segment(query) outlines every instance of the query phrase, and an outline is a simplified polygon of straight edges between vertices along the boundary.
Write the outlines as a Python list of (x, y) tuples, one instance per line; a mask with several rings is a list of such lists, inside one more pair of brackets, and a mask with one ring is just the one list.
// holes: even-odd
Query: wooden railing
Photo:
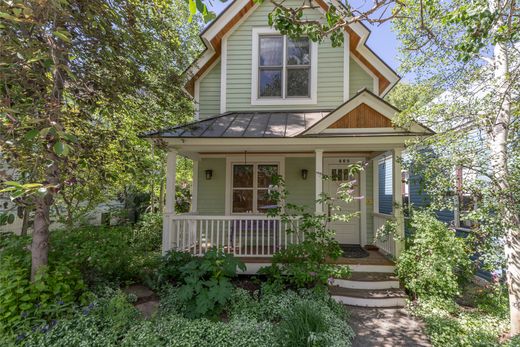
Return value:
[(189, 252), (195, 255), (202, 255), (214, 246), (240, 257), (270, 257), (278, 250), (286, 248), (288, 244), (298, 243), (303, 240), (303, 235), (299, 230), (300, 219), (292, 219), (286, 222), (280, 218), (252, 215), (216, 216), (207, 216), (188, 214), (171, 216), (169, 234), (166, 239), (167, 245), (166, 250), (172, 249)]
[[(397, 256), (396, 247), (396, 242), (392, 236), (389, 236), (381, 240), (375, 239), (375, 245), (379, 247), (383, 251), (388, 254), (392, 256)], [(374, 230), (378, 230), (384, 226), (387, 221), (396, 219), (393, 217), (395, 216), (378, 213), (374, 213)]]

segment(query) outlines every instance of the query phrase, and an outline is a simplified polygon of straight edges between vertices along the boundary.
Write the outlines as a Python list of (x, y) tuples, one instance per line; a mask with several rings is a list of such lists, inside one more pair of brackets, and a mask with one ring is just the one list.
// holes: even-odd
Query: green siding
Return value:
[(220, 96), (221, 74), (221, 65), (220, 60), (207, 74), (200, 82), (199, 91), (199, 115), (200, 119), (220, 114)]
[(357, 92), (364, 88), (366, 88), (373, 92), (373, 79), (355, 60), (351, 58), (350, 60), (349, 69), (350, 76), (349, 85), (349, 98), (353, 97)]
[[(286, 188), (289, 194), (287, 199), (289, 203), (295, 204), (301, 206), (306, 206), (309, 212), (314, 211), (315, 207), (315, 159), (311, 157), (300, 157), (296, 158), (286, 158), (285, 165), (285, 172)], [(301, 169), (308, 169), (308, 176), (306, 180), (301, 179)]]
[[(266, 1), (239, 26), (228, 38), (227, 49), (228, 53), (227, 62), (227, 111), (241, 111), (250, 109), (261, 110), (306, 109), (334, 109), (343, 102), (343, 67), (344, 47), (333, 48), (328, 39), (318, 46), (318, 103), (313, 105), (285, 105), (269, 106), (251, 105), (252, 38), (252, 27), (267, 27), (267, 16), (274, 6), (270, 2)], [(283, 5), (290, 6), (298, 6), (302, 3), (295, 0), (287, 0)], [(315, 19), (320, 17), (319, 11), (313, 11), (308, 14), (308, 19)]]
[[(225, 215), (225, 197), (226, 175), (226, 158), (204, 158), (199, 161), (198, 176), (198, 212), (202, 215)], [(211, 180), (206, 180), (204, 171), (208, 169), (214, 170)]]
[(374, 230), (373, 217), (373, 208), (374, 210), (373, 201), (373, 162), (369, 160), (369, 163), (366, 169), (366, 197), (365, 195), (366, 203), (366, 212), (367, 210), (366, 216), (367, 220), (366, 224), (367, 228), (367, 243), (372, 245), (375, 232)]

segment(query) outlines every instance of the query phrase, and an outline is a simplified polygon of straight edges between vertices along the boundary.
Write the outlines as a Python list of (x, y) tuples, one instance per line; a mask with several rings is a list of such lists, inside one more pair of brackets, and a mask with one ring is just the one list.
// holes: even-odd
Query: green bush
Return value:
[(186, 315), (191, 318), (198, 317), (215, 317), (219, 315), (230, 299), (233, 289), (230, 278), (235, 277), (238, 269), (246, 270), (245, 265), (232, 255), (216, 248), (212, 248), (202, 257), (195, 257), (185, 265), (180, 268), (181, 274), (180, 276), (182, 285), (179, 289), (179, 296), (187, 305)]
[(142, 251), (151, 252), (160, 252), (162, 241), (162, 234), (163, 216), (159, 213), (145, 213), (142, 217), (133, 230), (131, 242), (134, 246), (136, 248)]
[(429, 297), (434, 296), (444, 298), (452, 298), (460, 294), (461, 285), (468, 280), (472, 273), (472, 264), (469, 251), (466, 246), (464, 239), (456, 237), (455, 232), (451, 230), (431, 213), (415, 211), (412, 217), (411, 226), (413, 235), (406, 248), (397, 261), (397, 273), (407, 289), (416, 297)]
[(11, 257), (3, 258), (0, 270), (0, 333), (12, 334), (34, 326), (45, 326), (50, 322), (72, 311), (77, 302), (85, 303), (91, 297), (87, 291), (79, 273), (62, 264), (49, 268), (45, 267), (38, 272), (33, 283), (29, 281), (30, 268), (24, 261)]

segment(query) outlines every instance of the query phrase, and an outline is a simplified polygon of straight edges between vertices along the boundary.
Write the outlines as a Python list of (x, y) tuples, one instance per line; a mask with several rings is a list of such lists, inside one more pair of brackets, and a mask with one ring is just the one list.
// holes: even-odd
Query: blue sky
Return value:
[[(367, 42), (368, 46), (392, 68), (397, 71), (399, 64), (397, 57), (398, 42), (395, 35), (391, 29), (391, 24), (389, 22), (376, 26), (367, 25), (371, 31), (371, 34)], [(211, 5), (209, 6), (211, 10), (218, 14), (232, 1), (228, 1), (224, 3), (218, 0), (213, 0)], [(267, 17), (266, 22), (267, 24)]]

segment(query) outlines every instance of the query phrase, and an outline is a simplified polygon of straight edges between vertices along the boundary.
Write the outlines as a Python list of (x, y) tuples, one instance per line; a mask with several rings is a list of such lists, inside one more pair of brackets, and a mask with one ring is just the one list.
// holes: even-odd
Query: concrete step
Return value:
[(394, 273), (395, 271), (395, 266), (391, 265), (376, 265), (356, 264), (347, 264), (350, 268), (352, 272), (369, 272), (390, 273)]
[(378, 289), (374, 290), (345, 288), (334, 286), (330, 286), (329, 291), (333, 299), (341, 303), (354, 306), (367, 307), (405, 307), (407, 296), (403, 289)]
[(336, 286), (344, 288), (357, 289), (367, 289), (371, 290), (382, 289), (395, 289), (400, 288), (400, 284), (397, 276), (392, 273), (380, 272), (353, 272), (348, 279), (335, 279), (334, 284)]

